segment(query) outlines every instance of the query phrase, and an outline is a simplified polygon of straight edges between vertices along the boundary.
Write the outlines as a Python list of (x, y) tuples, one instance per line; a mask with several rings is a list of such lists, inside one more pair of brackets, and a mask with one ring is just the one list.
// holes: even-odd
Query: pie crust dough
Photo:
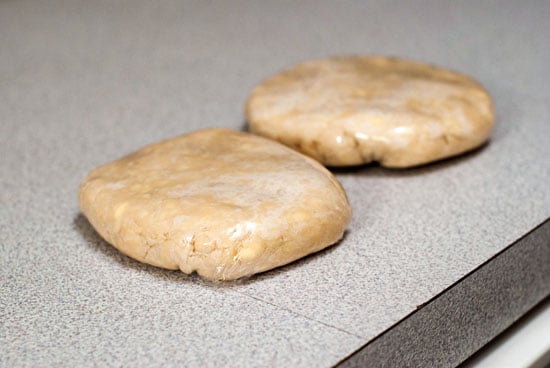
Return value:
[(139, 261), (167, 269), (179, 269), (186, 273), (196, 272), (208, 280), (231, 280), (268, 270), (288, 263), (333, 244), (340, 239), (351, 218), (351, 210), (345, 193), (333, 175), (317, 162), (276, 142), (250, 134), (222, 129), (208, 129), (171, 139), (145, 147), (125, 157), (93, 170), (81, 185), (79, 196), (81, 210), (102, 237), (122, 252)]
[(351, 166), (377, 161), (381, 166), (400, 168), (419, 165), (459, 154), (480, 146), (489, 138), (493, 127), (494, 115), (491, 99), (482, 86), (472, 79), (461, 74), (426, 64), (386, 57), (353, 56), (333, 58), (308, 62), (294, 66), (270, 78), (254, 89), (246, 104), (246, 112), (251, 132), (277, 140), (306, 154), (326, 165), (335, 166)]

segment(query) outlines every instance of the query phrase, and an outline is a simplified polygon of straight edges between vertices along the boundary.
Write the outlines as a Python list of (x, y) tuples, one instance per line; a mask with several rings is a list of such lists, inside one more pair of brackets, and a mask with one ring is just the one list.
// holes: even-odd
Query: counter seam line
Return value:
[(239, 294), (261, 302), (278, 308), (278, 309), (286, 311), (291, 313), (297, 316), (304, 318), (308, 320), (339, 331), (351, 336), (356, 337), (362, 340), (366, 340), (366, 337), (354, 334), (354, 333), (347, 331), (343, 329), (312, 318), (297, 312), (285, 307), (283, 307), (255, 296), (250, 295), (244, 292), (234, 290), (230, 290), (230, 292)]

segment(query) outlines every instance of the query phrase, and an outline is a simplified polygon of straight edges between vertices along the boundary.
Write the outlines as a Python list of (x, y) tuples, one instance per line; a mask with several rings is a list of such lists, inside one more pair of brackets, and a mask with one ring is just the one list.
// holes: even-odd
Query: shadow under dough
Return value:
[[(378, 162), (373, 162), (361, 165), (344, 167), (326, 166), (332, 173), (340, 176), (355, 175), (365, 175), (381, 177), (405, 177), (425, 175), (444, 168), (464, 163), (469, 161), (477, 156), (491, 144), (491, 139), (483, 144), (466, 152), (439, 160), (408, 168), (387, 168), (380, 166)], [(248, 120), (244, 120), (241, 124), (240, 130), (244, 132), (250, 133)]]
[(154, 266), (139, 262), (127, 256), (108, 243), (98, 234), (84, 215), (80, 213), (73, 219), (73, 226), (85, 241), (87, 245), (95, 251), (116, 262), (124, 267), (139, 271), (147, 272), (156, 277), (166, 280), (181, 282), (194, 282), (198, 277), (195, 275), (188, 275), (183, 273), (178, 270), (170, 270), (159, 268)]
[(108, 243), (98, 234), (84, 215), (80, 213), (73, 219), (73, 226), (85, 241), (87, 245), (97, 252), (113, 260), (123, 266), (138, 271), (147, 272), (153, 276), (162, 279), (182, 283), (188, 282), (207, 285), (216, 288), (221, 288), (253, 283), (259, 281), (269, 279), (278, 275), (286, 273), (298, 267), (302, 267), (318, 258), (327, 256), (335, 250), (345, 239), (348, 233), (347, 229), (340, 241), (318, 252), (309, 255), (285, 265), (257, 274), (242, 278), (237, 280), (225, 281), (211, 281), (203, 279), (195, 273), (189, 275), (177, 270), (170, 270), (156, 267), (148, 264), (142, 263), (127, 256)]
[(340, 176), (349, 176), (353, 175), (364, 176), (387, 177), (410, 177), (427, 175), (439, 170), (442, 170), (448, 167), (460, 165), (465, 163), (471, 160), (477, 156), (489, 146), (490, 142), (487, 142), (480, 146), (464, 153), (433, 162), (409, 168), (386, 168), (381, 166), (375, 162), (357, 166), (343, 167), (326, 167), (334, 174)]

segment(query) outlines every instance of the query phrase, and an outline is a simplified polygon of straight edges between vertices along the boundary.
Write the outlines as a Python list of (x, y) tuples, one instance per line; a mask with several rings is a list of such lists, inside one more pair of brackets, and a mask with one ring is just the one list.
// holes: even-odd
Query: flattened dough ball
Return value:
[(345, 193), (333, 175), (317, 162), (278, 143), (251, 134), (222, 129), (208, 129), (171, 139), (145, 147), (125, 157), (93, 170), (81, 185), (79, 196), (81, 209), (99, 234), (122, 252), (139, 261), (167, 269), (180, 269), (187, 274), (196, 271), (207, 280), (230, 280), (268, 270), (288, 263), (333, 244), (341, 238), (351, 216), (351, 210)]
[(306, 154), (327, 165), (336, 166), (351, 166), (376, 161), (383, 166), (399, 168), (415, 166), (459, 154), (479, 146), (489, 138), (493, 126), (494, 114), (490, 97), (480, 84), (466, 76), (430, 65), (393, 58), (392, 57), (338, 57), (299, 64), (270, 78), (254, 89), (247, 102), (246, 110), (250, 131), (277, 140)]

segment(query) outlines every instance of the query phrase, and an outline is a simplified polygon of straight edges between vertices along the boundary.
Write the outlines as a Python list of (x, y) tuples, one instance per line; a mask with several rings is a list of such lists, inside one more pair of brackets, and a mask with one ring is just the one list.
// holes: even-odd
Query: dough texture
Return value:
[(352, 57), (338, 57), (299, 64), (270, 78), (254, 89), (247, 102), (246, 112), (251, 132), (277, 140), (306, 154), (326, 165), (337, 166), (351, 166), (377, 161), (384, 167), (404, 168), (423, 164), (462, 153), (481, 145), (491, 135), (494, 119), (493, 105), (488, 94), (480, 84), (466, 76), (430, 65), (393, 58), (356, 56)]
[(179, 269), (187, 274), (195, 271), (204, 278), (212, 280), (230, 280), (268, 270), (288, 263), (333, 244), (340, 239), (351, 217), (351, 210), (345, 193), (333, 175), (317, 162), (278, 143), (251, 134), (222, 129), (207, 129), (171, 139), (145, 147), (127, 156), (93, 170), (81, 185), (79, 196), (81, 210), (102, 237), (122, 252), (139, 261), (167, 269)]

